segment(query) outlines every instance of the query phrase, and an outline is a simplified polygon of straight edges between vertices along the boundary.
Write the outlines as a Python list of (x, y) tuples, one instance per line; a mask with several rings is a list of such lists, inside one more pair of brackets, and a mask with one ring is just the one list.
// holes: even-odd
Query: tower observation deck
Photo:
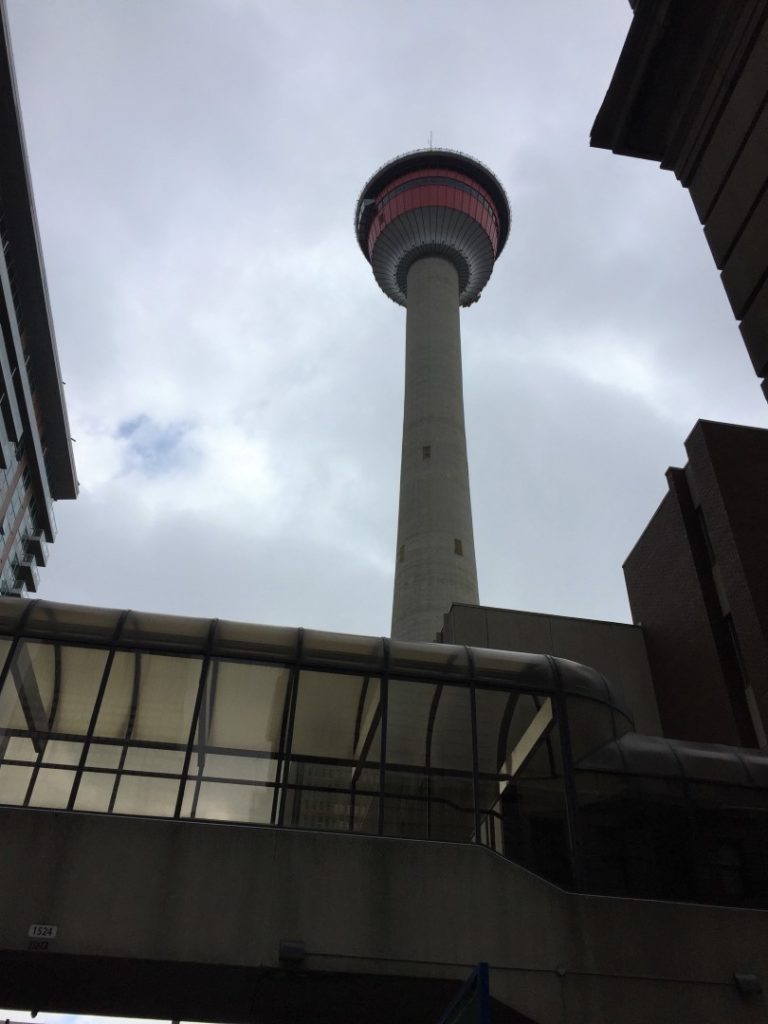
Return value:
[(506, 242), (510, 223), (509, 203), (503, 188), (494, 175), (476, 159), (450, 150), (430, 149), (403, 154), (380, 168), (364, 186), (357, 203), (355, 221), (357, 240), (383, 292), (406, 309), (406, 362), (404, 416), (392, 638), (433, 641), (452, 602), (479, 603), (472, 521), (463, 404), (459, 309), (477, 301)]

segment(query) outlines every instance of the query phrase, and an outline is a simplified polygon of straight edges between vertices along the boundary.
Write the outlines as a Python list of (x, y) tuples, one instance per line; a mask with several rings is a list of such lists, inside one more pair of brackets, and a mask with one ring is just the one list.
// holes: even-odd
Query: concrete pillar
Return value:
[(444, 258), (429, 256), (417, 260), (409, 269), (407, 282), (406, 361), (404, 418), (398, 529), (392, 627), (392, 638), (433, 642), (453, 602), (478, 603), (478, 589), (474, 547), (463, 405), (458, 274), (453, 264)]

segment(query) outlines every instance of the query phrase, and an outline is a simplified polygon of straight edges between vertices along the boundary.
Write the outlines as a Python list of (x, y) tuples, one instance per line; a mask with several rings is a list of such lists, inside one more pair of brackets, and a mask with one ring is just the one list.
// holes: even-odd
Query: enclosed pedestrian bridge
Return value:
[[(7, 599), (0, 601), (0, 804), (31, 808), (347, 832), (401, 838), (480, 844), (564, 886), (611, 892), (765, 904), (767, 871), (756, 851), (737, 860), (721, 851), (730, 844), (747, 850), (764, 826), (768, 791), (768, 757), (761, 753), (638, 736), (619, 695), (607, 679), (585, 666), (546, 656), (257, 625)], [(706, 860), (709, 839), (719, 847), (721, 862)]]
[[(598, 999), (601, 962), (620, 974), (654, 974), (653, 958), (671, 944), (690, 985), (708, 986), (723, 966), (716, 963), (721, 935), (748, 960), (767, 915), (739, 910), (767, 905), (768, 756), (638, 735), (615, 685), (588, 667), (548, 656), (0, 598), (0, 959), (7, 1005), (87, 1012), (274, 1022), (302, 1019), (324, 998), (338, 1021), (366, 1006), (366, 1020), (430, 1021), (476, 962), (487, 960), (500, 1021), (548, 1020), (563, 966), (581, 978), (584, 999)], [(608, 936), (639, 929), (665, 937), (618, 953)], [(406, 985), (410, 1010), (399, 1006)]]

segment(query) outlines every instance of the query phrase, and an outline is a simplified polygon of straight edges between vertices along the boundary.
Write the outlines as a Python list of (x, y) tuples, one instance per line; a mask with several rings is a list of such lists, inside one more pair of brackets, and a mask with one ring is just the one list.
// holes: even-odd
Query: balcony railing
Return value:
[(25, 585), (30, 592), (36, 592), (39, 585), (39, 573), (34, 555), (25, 552), (19, 558), (14, 567), (17, 580)]
[(33, 556), (39, 566), (43, 567), (47, 565), (48, 559), (48, 545), (42, 530), (37, 530), (26, 537), (26, 548), (28, 553)]

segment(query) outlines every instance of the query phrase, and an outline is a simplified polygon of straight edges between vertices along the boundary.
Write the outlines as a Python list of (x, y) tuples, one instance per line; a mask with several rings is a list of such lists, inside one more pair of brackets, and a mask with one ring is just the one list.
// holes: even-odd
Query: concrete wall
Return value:
[(627, 705), (634, 718), (637, 731), (647, 735), (661, 735), (661, 728), (642, 630), (634, 625), (476, 606), (455, 605), (445, 619), (443, 642), (505, 650), (547, 654), (572, 660), (594, 668), (620, 687)]
[(758, 719), (756, 731), (761, 745), (765, 745), (768, 729), (768, 551), (768, 430), (701, 421), (686, 441), (689, 464), (687, 472), (694, 502), (700, 508), (705, 522), (714, 559), (713, 569), (723, 614), (730, 615), (745, 683), (750, 689), (753, 715)]
[(690, 530), (694, 514), (682, 470), (670, 470), (667, 475), (670, 490), (624, 563), (624, 571), (633, 619), (644, 627), (664, 734), (675, 739), (741, 745), (741, 739), (713, 629), (713, 621), (717, 614), (716, 599), (712, 586), (702, 588), (703, 543)]
[[(347, 1020), (328, 1001), (332, 978), (459, 980), (481, 959), (490, 962), (494, 997), (540, 1023), (631, 1024), (656, 1020), (704, 1023), (765, 1021), (763, 997), (743, 997), (732, 984), (734, 971), (768, 977), (768, 912), (569, 895), (481, 847), (159, 820), (83, 815), (0, 808), (0, 989), (11, 1004), (70, 1010), (190, 1012), (182, 997), (168, 1000), (167, 980), (184, 964), (194, 964), (200, 978), (215, 970), (218, 1020), (235, 1019), (232, 991), (222, 981), (228, 970), (246, 986), (251, 1021), (296, 1022), (302, 1004), (313, 1020)], [(268, 999), (268, 978), (281, 975), (278, 948), (281, 939), (303, 940), (309, 955), (285, 986), (293, 995), (286, 1001)], [(31, 924), (57, 925), (58, 933), (46, 952), (29, 951)], [(151, 966), (151, 982), (137, 987), (120, 969), (129, 962)], [(89, 962), (97, 966), (93, 986), (71, 983)], [(354, 1019), (380, 1020), (375, 1004), (359, 1003)], [(400, 1021), (410, 1020), (402, 980)], [(47, 980), (53, 972), (57, 979), (53, 992)]]
[(690, 458), (685, 470), (671, 469), (667, 472), (669, 491), (623, 565), (633, 618), (643, 626), (664, 732), (673, 738), (748, 746), (765, 745), (768, 728), (768, 593), (764, 584), (768, 574), (768, 431), (700, 420), (685, 443)]

